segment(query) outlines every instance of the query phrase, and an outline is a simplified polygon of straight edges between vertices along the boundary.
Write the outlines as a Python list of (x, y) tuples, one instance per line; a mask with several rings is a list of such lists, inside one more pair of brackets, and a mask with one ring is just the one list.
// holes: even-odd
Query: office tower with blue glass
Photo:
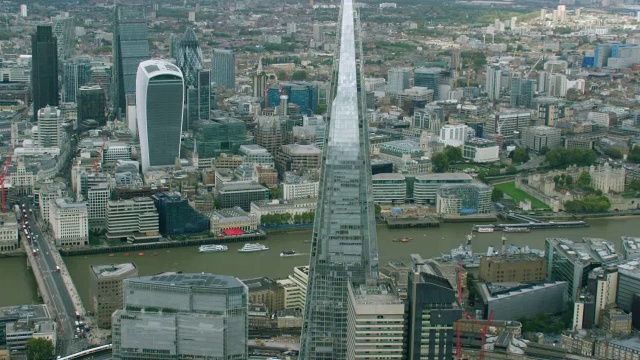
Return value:
[(145, 19), (144, 7), (137, 5), (117, 5), (115, 8), (114, 21), (113, 44), (113, 74), (112, 78), (114, 95), (113, 96), (113, 108), (116, 113), (120, 110), (124, 111), (126, 108), (126, 94), (132, 94), (136, 92), (136, 79), (138, 66), (140, 62), (149, 59), (149, 47), (147, 23)]
[(353, 0), (343, 0), (339, 36), (339, 52), (337, 56), (332, 86), (335, 95), (331, 107), (328, 140), (324, 148), (321, 184), (311, 246), (310, 268), (301, 341), (300, 359), (347, 359), (347, 348), (348, 284), (375, 284), (378, 278), (378, 258), (369, 153), (368, 125), (363, 116), (364, 95), (360, 87), (363, 82), (363, 60), (360, 42), (359, 19), (354, 19)]
[(53, 34), (51, 26), (38, 26), (35, 33), (32, 36), (32, 69), (31, 78), (34, 120), (37, 120), (37, 115), (39, 110), (47, 106), (58, 106), (59, 102), (58, 97), (59, 90), (58, 75), (57, 41)]
[(184, 99), (184, 86), (183, 75), (179, 68), (165, 60), (148, 60), (140, 63), (137, 75), (136, 108), (138, 129), (140, 140), (142, 170), (146, 171), (153, 167), (166, 167), (175, 165), (176, 161), (180, 156), (181, 135), (183, 119)]
[(63, 102), (72, 102), (77, 103), (78, 100), (77, 96), (79, 88), (88, 84), (91, 78), (92, 66), (88, 59), (80, 59), (76, 61), (71, 60), (63, 62), (63, 87), (62, 96)]
[(218, 86), (228, 89), (235, 89), (235, 55), (231, 50), (221, 49), (213, 49), (212, 56), (212, 81)]
[(198, 91), (198, 114), (199, 120), (209, 120), (211, 111), (211, 72), (208, 70), (202, 70), (198, 72), (198, 83), (197, 87)]

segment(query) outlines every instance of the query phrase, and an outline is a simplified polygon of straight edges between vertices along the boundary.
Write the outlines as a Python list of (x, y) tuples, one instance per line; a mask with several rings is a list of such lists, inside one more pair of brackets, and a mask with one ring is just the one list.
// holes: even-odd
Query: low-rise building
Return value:
[(18, 225), (15, 219), (14, 214), (2, 214), (0, 217), (0, 253), (10, 252), (18, 250), (20, 246), (18, 230)]
[(251, 202), (251, 208), (250, 212), (256, 214), (259, 220), (263, 215), (282, 214), (288, 213), (292, 216), (310, 212), (315, 212), (317, 205), (317, 199), (301, 199), (289, 201), (285, 201), (276, 199), (274, 200), (263, 200)]
[(136, 198), (125, 200), (116, 200), (108, 201), (107, 206), (106, 222), (107, 238), (125, 241), (151, 241), (160, 238), (159, 227), (159, 215), (153, 201), (150, 197), (136, 197)]
[(534, 254), (522, 253), (524, 254), (503, 254), (491, 256), (483, 256), (480, 261), (480, 272), (479, 277), (480, 281), (489, 282), (540, 282), (546, 278), (546, 262), (544, 258)]
[(625, 260), (632, 260), (640, 258), (640, 237), (634, 237), (622, 236), (623, 254)]
[(470, 160), (476, 163), (485, 163), (494, 162), (499, 160), (499, 147), (495, 141), (476, 137), (468, 140), (464, 143), (462, 150), (463, 158), (467, 160)]
[(287, 172), (285, 175), (284, 180), (280, 185), (280, 193), (283, 200), (291, 200), (309, 198), (317, 198), (319, 191), (319, 181), (312, 181), (306, 176), (299, 176), (291, 172)]
[(248, 287), (249, 293), (249, 304), (263, 304), (271, 314), (281, 310), (285, 309), (284, 302), (284, 289), (279, 285), (277, 281), (268, 278), (262, 277), (261, 278), (243, 279), (242, 282)]
[(239, 207), (246, 211), (250, 211), (252, 201), (265, 200), (269, 199), (270, 194), (269, 189), (255, 182), (231, 182), (218, 186), (216, 183), (216, 198), (220, 208), (228, 208)]
[(276, 166), (279, 173), (282, 177), (284, 177), (285, 172), (292, 171), (302, 174), (315, 173), (319, 170), (321, 164), (322, 152), (315, 144), (289, 144), (281, 146), (276, 156)]
[(603, 339), (595, 341), (594, 352), (594, 356), (598, 358), (610, 360), (636, 360), (640, 359), (640, 341), (636, 338), (630, 338), (628, 339)]
[(455, 184), (471, 184), (473, 179), (470, 175), (462, 173), (435, 173), (433, 174), (416, 175), (413, 187), (413, 198), (415, 203), (420, 204), (436, 204), (437, 194), (437, 190), (443, 186)]
[(446, 185), (437, 189), (436, 210), (438, 214), (445, 216), (484, 215), (491, 214), (494, 210), (491, 199), (492, 187), (481, 183), (471, 183), (467, 184)]
[(608, 308), (604, 313), (602, 324), (602, 328), (609, 331), (618, 336), (623, 336), (631, 334), (632, 330), (632, 315), (621, 310), (617, 308)]
[(606, 194), (612, 193), (620, 193), (624, 192), (625, 184), (625, 167), (613, 168), (607, 162), (604, 165), (599, 167), (591, 166), (589, 172), (591, 176), (591, 185), (594, 189), (599, 190)]
[(283, 301), (285, 309), (292, 309), (304, 311), (305, 305), (309, 271), (309, 266), (298, 266), (294, 268), (294, 272), (285, 279), (277, 280), (278, 284), (283, 288), (284, 299)]
[(90, 285), (90, 298), (92, 302), (93, 310), (97, 319), (97, 326), (101, 328), (111, 328), (111, 316), (115, 310), (121, 309), (123, 305), (123, 280), (129, 278), (138, 277), (138, 270), (134, 263), (120, 263), (122, 264), (98, 265), (94, 265), (90, 266), (91, 270)]
[(380, 173), (372, 176), (373, 199), (376, 204), (404, 204), (407, 194), (407, 185), (405, 176), (397, 173)]
[(74, 202), (67, 198), (59, 198), (54, 200), (50, 200), (49, 218), (49, 222), (54, 235), (55, 242), (57, 246), (84, 246), (88, 245), (88, 236), (89, 232), (88, 217), (88, 211), (86, 203), (82, 202)]
[(238, 206), (233, 208), (230, 208), (215, 210), (209, 214), (210, 232), (214, 234), (219, 234), (225, 230), (234, 229), (239, 229), (246, 233), (247, 232), (252, 232), (257, 230), (259, 222), (259, 217), (254, 213), (248, 213)]
[(539, 313), (556, 314), (565, 310), (566, 306), (566, 302), (567, 282), (556, 282), (539, 284), (499, 283), (478, 283), (477, 288), (484, 312), (484, 318), (486, 318), (493, 312), (494, 319), (501, 320), (509, 320), (514, 319), (527, 318)]

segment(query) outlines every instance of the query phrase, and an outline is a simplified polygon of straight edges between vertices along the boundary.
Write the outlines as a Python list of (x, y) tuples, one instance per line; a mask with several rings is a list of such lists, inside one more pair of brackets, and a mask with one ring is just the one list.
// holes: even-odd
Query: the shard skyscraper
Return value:
[(378, 277), (378, 260), (369, 152), (368, 126), (363, 117), (364, 99), (361, 89), (363, 63), (358, 21), (354, 13), (352, 0), (343, 0), (340, 18), (339, 49), (334, 66), (332, 89), (334, 95), (331, 107), (328, 141), (324, 148), (321, 183), (312, 241), (309, 278), (301, 342), (300, 359), (331, 359), (338, 360), (346, 358), (348, 282), (361, 283), (375, 282)]

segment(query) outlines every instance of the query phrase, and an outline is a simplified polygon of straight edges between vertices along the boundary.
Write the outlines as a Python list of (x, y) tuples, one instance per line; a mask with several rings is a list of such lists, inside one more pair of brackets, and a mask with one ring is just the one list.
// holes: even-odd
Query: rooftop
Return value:
[(547, 242), (555, 243), (555, 248), (572, 260), (576, 260), (585, 263), (589, 263), (593, 262), (606, 264), (616, 260), (620, 257), (615, 251), (615, 247), (613, 243), (604, 239), (594, 238), (589, 238), (585, 237), (582, 242), (577, 242), (564, 238), (547, 238)]
[(352, 284), (353, 297), (357, 305), (384, 305), (403, 304), (402, 300), (397, 295), (390, 284), (386, 283), (380, 283), (376, 285), (358, 285)]
[(240, 280), (235, 277), (223, 275), (218, 275), (207, 273), (189, 273), (185, 274), (171, 273), (165, 273), (156, 275), (127, 279), (124, 282), (135, 283), (144, 283), (177, 287), (200, 288), (224, 288), (243, 287), (245, 286)]
[(243, 210), (239, 207), (236, 207), (232, 208), (218, 209), (214, 211), (213, 210), (213, 215), (216, 216), (221, 219), (227, 219), (243, 217), (248, 217), (249, 215), (248, 213)]
[(219, 192), (247, 191), (253, 191), (257, 190), (262, 191), (268, 191), (268, 189), (256, 182), (229, 182), (231, 183), (226, 183), (221, 186)]
[(316, 155), (320, 156), (322, 152), (316, 145), (312, 144), (287, 144), (289, 145), (283, 145), (284, 149), (285, 148), (284, 152), (289, 154), (302, 155)]
[(372, 180), (400, 180), (404, 181), (406, 178), (403, 174), (397, 173), (381, 173), (373, 175), (372, 176)]
[(623, 251), (625, 258), (629, 259), (630, 256), (634, 254), (639, 254), (640, 252), (640, 237), (632, 237), (622, 236), (621, 239), (622, 239)]
[(431, 174), (427, 174), (421, 175), (416, 176), (416, 180), (432, 181), (455, 180), (467, 180), (471, 181), (473, 179), (470, 175), (462, 173), (435, 173)]
[(249, 292), (254, 291), (259, 291), (266, 290), (277, 289), (278, 285), (276, 281), (269, 278), (263, 277), (259, 277), (261, 278), (243, 279), (242, 282), (249, 288)]
[(102, 279), (106, 278), (122, 276), (136, 269), (136, 265), (133, 263), (123, 263), (119, 264), (99, 265), (95, 265), (89, 266), (98, 279)]
[(559, 282), (553, 282), (538, 284), (522, 284), (513, 282), (507, 283), (506, 282), (500, 283), (479, 283), (480, 293), (484, 303), (488, 301), (535, 291), (540, 289), (558, 286), (567, 286), (567, 282), (557, 281)]
[(486, 257), (482, 258), (487, 260), (485, 261), (496, 263), (513, 263), (529, 261), (539, 261), (543, 259), (542, 257), (536, 254), (530, 253), (521, 253), (519, 254), (503, 254)]

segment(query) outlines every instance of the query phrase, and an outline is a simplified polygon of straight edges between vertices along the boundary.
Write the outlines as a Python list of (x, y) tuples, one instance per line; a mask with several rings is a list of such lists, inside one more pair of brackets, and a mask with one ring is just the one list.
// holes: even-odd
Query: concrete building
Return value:
[(164, 273), (159, 275), (128, 279), (124, 280), (124, 309), (113, 312), (112, 323), (113, 359), (143, 359), (151, 357), (155, 359), (211, 358), (228, 359), (246, 359), (248, 355), (247, 343), (248, 339), (248, 287), (235, 277), (203, 273), (193, 274)]
[(317, 177), (317, 173), (321, 163), (322, 151), (314, 144), (289, 144), (281, 146), (281, 147), (276, 156), (276, 167), (281, 177), (284, 178), (286, 172), (292, 171), (302, 175), (307, 174), (313, 175)]
[(66, 186), (64, 183), (60, 182), (47, 181), (40, 186), (41, 187), (34, 192), (38, 194), (40, 215), (47, 226), (49, 223), (49, 211), (51, 204), (52, 199), (55, 201), (56, 198), (62, 198), (67, 196)]
[(375, 204), (388, 204), (390, 205), (403, 204), (407, 197), (407, 183), (404, 175), (395, 173), (380, 173), (372, 176), (373, 196)]
[(89, 289), (92, 308), (96, 318), (98, 327), (106, 329), (111, 328), (111, 317), (115, 310), (122, 309), (123, 305), (123, 280), (129, 278), (138, 277), (138, 270), (135, 264), (131, 263), (119, 263), (121, 264), (101, 265), (94, 265), (90, 266), (91, 270), (90, 285)]
[(501, 95), (500, 91), (501, 87), (501, 81), (502, 73), (501, 68), (497, 65), (487, 65), (486, 74), (485, 91), (488, 95), (489, 100), (496, 101), (500, 99)]
[[(592, 295), (593, 301), (593, 314), (586, 314), (593, 317), (592, 325), (597, 326), (602, 324), (604, 314), (606, 309), (615, 304), (617, 299), (618, 283), (619, 274), (615, 265), (613, 265), (606, 267), (600, 267), (593, 270), (589, 273), (587, 283), (586, 295)], [(587, 305), (586, 311), (591, 312), (591, 310)]]
[(260, 200), (251, 202), (250, 212), (256, 214), (259, 220), (262, 215), (264, 215), (289, 213), (292, 216), (310, 212), (315, 212), (317, 204), (317, 199), (301, 199), (289, 201), (284, 201), (275, 199), (273, 200)]
[(233, 208), (229, 208), (216, 210), (209, 214), (210, 228), (210, 232), (213, 234), (219, 234), (225, 230), (232, 229), (239, 229), (246, 233), (256, 231), (259, 224), (259, 217), (254, 213), (248, 213), (238, 206)]
[(628, 339), (603, 339), (595, 341), (594, 352), (594, 357), (602, 359), (613, 360), (636, 360), (640, 359), (640, 341), (635, 338), (630, 338)]
[(404, 316), (405, 306), (402, 300), (390, 283), (381, 282), (376, 285), (348, 284), (348, 293), (347, 338), (347, 359), (402, 359), (404, 354), (403, 342), (406, 329)]
[(216, 197), (220, 208), (228, 208), (239, 207), (246, 211), (250, 210), (252, 201), (265, 200), (269, 199), (269, 189), (255, 182), (245, 183), (247, 182), (232, 182), (221, 185), (220, 187), (216, 186)]
[(440, 129), (440, 133), (438, 141), (446, 146), (460, 147), (464, 144), (467, 137), (467, 125), (463, 124), (449, 125), (449, 124), (444, 126)]
[(84, 246), (88, 245), (88, 233), (89, 229), (88, 220), (88, 211), (86, 203), (82, 202), (73, 202), (67, 198), (59, 198), (50, 200), (49, 215), (49, 222), (54, 235), (55, 242), (57, 246), (71, 247), (76, 246)]
[(304, 311), (307, 288), (309, 271), (309, 266), (298, 266), (294, 268), (294, 272), (284, 279), (277, 280), (277, 283), (283, 288), (284, 300), (284, 308), (293, 310)]
[(462, 151), (464, 159), (472, 161), (476, 163), (484, 163), (495, 162), (499, 160), (499, 153), (500, 149), (496, 142), (490, 140), (477, 137), (469, 139), (464, 143)]
[(462, 312), (457, 303), (456, 291), (449, 282), (441, 274), (437, 267), (432, 263), (427, 262), (418, 255), (412, 254), (412, 268), (409, 274), (407, 302), (405, 306), (408, 334), (404, 336), (405, 342), (404, 346), (407, 350), (407, 359), (414, 360), (428, 358), (436, 360), (444, 360), (453, 358), (455, 344), (454, 333), (454, 323), (462, 317)]
[(250, 145), (241, 145), (239, 149), (239, 153), (244, 157), (244, 163), (254, 164), (261, 165), (270, 166), (274, 166), (274, 159), (271, 153), (268, 152), (267, 149), (259, 145), (252, 144)]
[(87, 202), (89, 223), (91, 227), (96, 227), (105, 226), (107, 205), (111, 194), (111, 190), (108, 183), (104, 182), (91, 187), (87, 191)]
[[(636, 259), (622, 263), (617, 266), (618, 272), (618, 279), (617, 298), (616, 302), (619, 308), (627, 312), (632, 312), (634, 309), (634, 294), (640, 293), (640, 260)], [(634, 327), (638, 325), (634, 323)]]
[(553, 149), (560, 147), (562, 144), (561, 133), (561, 129), (547, 126), (537, 126), (524, 129), (523, 134), (523, 144), (529, 149), (539, 154), (542, 148)]
[(530, 285), (515, 283), (478, 283), (477, 288), (483, 312), (483, 317), (486, 319), (493, 311), (495, 320), (508, 320), (531, 317), (536, 314), (542, 313), (555, 314), (562, 312), (566, 306), (566, 301), (567, 283), (560, 281), (556, 282)]
[(493, 213), (494, 209), (491, 199), (492, 188), (482, 183), (476, 182), (467, 184), (450, 184), (439, 187), (436, 193), (436, 209), (437, 213), (443, 216), (485, 215)]
[(640, 258), (640, 237), (633, 237), (623, 236), (621, 237), (623, 249), (623, 256), (625, 260), (634, 260)]
[(527, 127), (531, 126), (531, 113), (529, 110), (509, 109), (504, 109), (495, 115), (485, 123), (484, 130), (485, 134), (499, 134), (504, 142), (510, 142), (516, 139), (520, 138), (520, 132), (522, 131)]
[(248, 299), (249, 304), (259, 304), (264, 305), (270, 314), (275, 313), (281, 310), (285, 309), (284, 300), (284, 290), (278, 283), (278, 282), (269, 278), (261, 277), (262, 278), (243, 279), (242, 281), (247, 287), (249, 292)]
[(17, 251), (20, 247), (19, 237), (18, 230), (18, 225), (15, 219), (15, 215), (10, 213), (0, 215), (0, 253), (3, 253)]
[(291, 172), (285, 172), (284, 181), (280, 183), (280, 195), (283, 200), (291, 200), (309, 198), (317, 198), (319, 191), (319, 181), (315, 181), (309, 180), (309, 178), (305, 176), (299, 176)]
[(60, 143), (62, 139), (62, 119), (60, 110), (56, 107), (52, 107), (48, 105), (42, 109), (38, 109), (38, 144), (40, 148), (60, 147)]
[(136, 198), (125, 200), (112, 200), (107, 202), (106, 221), (107, 238), (115, 240), (140, 242), (141, 241), (152, 241), (160, 238), (159, 227), (159, 215), (153, 200), (149, 197), (134, 197)]
[(620, 257), (615, 251), (613, 243), (600, 239), (584, 238), (582, 242), (577, 242), (564, 238), (547, 238), (545, 241), (545, 253), (547, 265), (547, 278), (551, 281), (563, 281), (567, 282), (568, 294), (568, 299), (573, 301), (577, 300), (580, 294), (579, 289), (587, 284), (588, 275), (590, 271), (598, 267), (612, 263), (618, 260)]
[(620, 193), (624, 192), (625, 186), (625, 175), (626, 171), (624, 167), (613, 168), (607, 162), (602, 166), (596, 167), (592, 165), (589, 170), (591, 177), (591, 187), (597, 190), (601, 190), (604, 194), (615, 193)]
[(480, 270), (479, 277), (480, 281), (489, 282), (538, 282), (543, 281), (546, 277), (546, 262), (544, 258), (534, 254), (528, 254), (505, 254), (490, 256), (483, 256), (480, 260)]

